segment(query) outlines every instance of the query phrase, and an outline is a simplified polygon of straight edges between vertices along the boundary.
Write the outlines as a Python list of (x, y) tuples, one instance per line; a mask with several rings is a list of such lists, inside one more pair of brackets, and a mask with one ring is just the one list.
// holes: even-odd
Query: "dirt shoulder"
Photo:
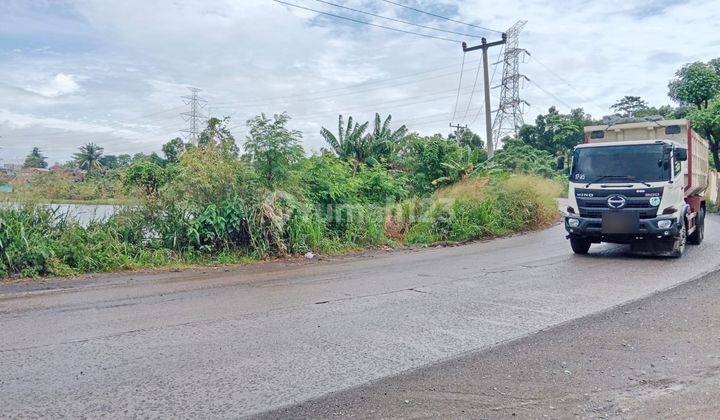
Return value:
[(264, 414), (266, 418), (390, 417), (421, 418), (425, 417), (510, 418), (619, 418), (716, 418), (720, 410), (720, 271), (664, 292), (599, 314), (573, 321), (479, 353), (475, 353), (280, 410)]

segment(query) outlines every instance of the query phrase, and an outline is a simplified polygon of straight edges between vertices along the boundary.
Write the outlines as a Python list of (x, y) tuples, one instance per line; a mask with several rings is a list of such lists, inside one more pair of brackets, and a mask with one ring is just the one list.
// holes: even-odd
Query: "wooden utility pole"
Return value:
[(494, 146), (492, 136), (492, 122), (490, 98), (490, 85), (488, 67), (488, 49), (491, 47), (505, 44), (507, 40), (507, 35), (503, 32), (501, 41), (497, 41), (488, 43), (484, 36), (481, 40), (481, 44), (469, 48), (465, 42), (462, 43), (463, 53), (467, 52), (482, 49), (483, 57), (484, 90), (485, 113), (486, 137), (487, 151), (488, 159), (492, 158), (494, 151)]
[(467, 129), (467, 125), (463, 126), (459, 125), (454, 125), (451, 123), (448, 125), (452, 128), (456, 128), (455, 129), (456, 142), (459, 144), (461, 140), (461, 136), (463, 132)]

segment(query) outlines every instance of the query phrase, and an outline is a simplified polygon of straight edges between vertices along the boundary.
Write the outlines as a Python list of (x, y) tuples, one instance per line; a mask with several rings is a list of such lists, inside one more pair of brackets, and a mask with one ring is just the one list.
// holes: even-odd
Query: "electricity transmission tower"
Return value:
[(185, 137), (190, 143), (197, 144), (201, 128), (204, 123), (206, 116), (202, 113), (202, 109), (206, 106), (207, 101), (199, 96), (200, 88), (190, 87), (189, 89), (191, 93), (190, 95), (183, 96), (184, 103), (189, 106), (189, 110), (180, 114), (188, 124), (187, 128), (180, 130), (185, 133)]
[(521, 74), (519, 68), (521, 55), (526, 53), (525, 49), (519, 48), (519, 34), (528, 21), (521, 20), (517, 22), (506, 32), (507, 38), (502, 62), (503, 72), (501, 84), (495, 88), (500, 87), (500, 98), (492, 129), (496, 149), (501, 139), (508, 135), (517, 136), (518, 129), (523, 125), (523, 105), (528, 103), (520, 98), (520, 92), (522, 79), (527, 77)]

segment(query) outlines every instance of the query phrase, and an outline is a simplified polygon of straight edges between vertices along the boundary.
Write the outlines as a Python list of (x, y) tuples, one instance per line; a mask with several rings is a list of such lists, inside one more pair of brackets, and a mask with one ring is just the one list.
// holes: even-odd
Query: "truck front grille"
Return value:
[[(576, 189), (576, 198), (578, 206), (578, 210), (581, 217), (597, 218), (601, 218), (604, 211), (636, 211), (641, 219), (647, 219), (657, 217), (657, 207), (650, 204), (651, 197), (662, 197), (662, 188), (648, 188), (646, 189), (618, 190), (603, 189), (599, 190), (595, 189)], [(622, 196), (626, 201), (625, 206), (621, 209), (617, 209), (611, 208), (608, 204), (608, 198), (615, 195)]]

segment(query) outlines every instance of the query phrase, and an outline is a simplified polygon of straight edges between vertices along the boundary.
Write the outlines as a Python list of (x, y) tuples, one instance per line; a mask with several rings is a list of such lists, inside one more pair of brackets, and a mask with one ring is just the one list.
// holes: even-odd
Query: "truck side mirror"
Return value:
[(687, 149), (679, 148), (674, 150), (675, 161), (676, 160), (681, 162), (686, 161), (687, 161), (688, 158)]

